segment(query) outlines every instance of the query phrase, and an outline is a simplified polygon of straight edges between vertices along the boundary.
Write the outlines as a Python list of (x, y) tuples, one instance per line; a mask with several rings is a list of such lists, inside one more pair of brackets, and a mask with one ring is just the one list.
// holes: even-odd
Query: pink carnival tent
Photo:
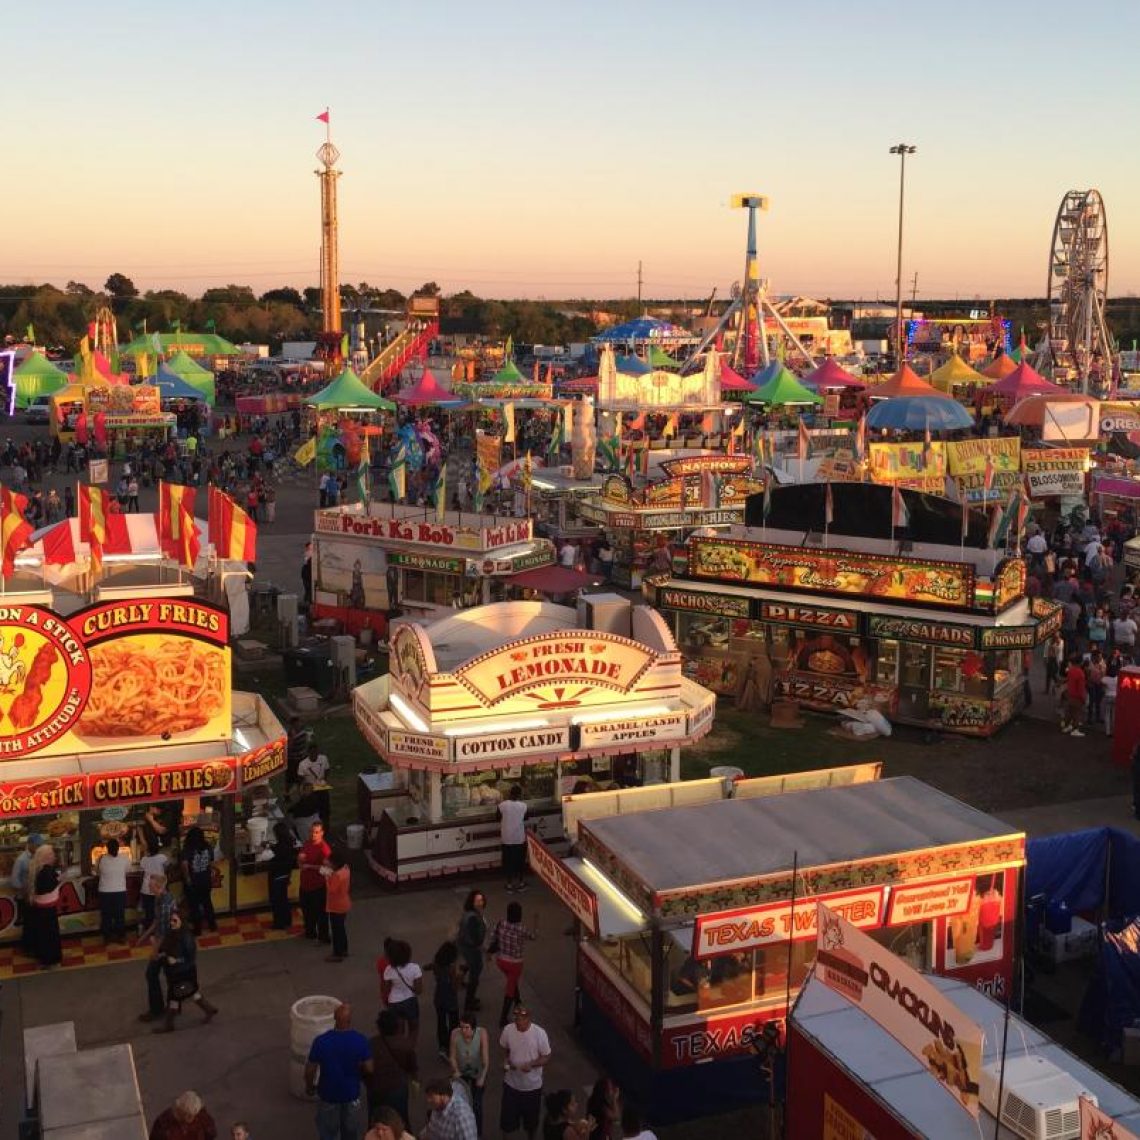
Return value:
[(1066, 394), (1066, 390), (1048, 381), (1027, 364), (1023, 362), (1007, 375), (984, 389), (985, 392), (1015, 402), (1034, 395), (1045, 395), (1056, 396)]
[(812, 372), (802, 379), (804, 384), (818, 391), (826, 389), (849, 388), (864, 388), (868, 387), (867, 381), (846, 371), (832, 358), (828, 358)]
[(735, 370), (722, 359), (720, 365), (720, 387), (722, 392), (749, 392), (755, 390), (755, 385), (738, 374)]
[(397, 403), (411, 407), (457, 403), (461, 402), (461, 398), (440, 383), (429, 369), (425, 368), (419, 380), (413, 387), (395, 395)]

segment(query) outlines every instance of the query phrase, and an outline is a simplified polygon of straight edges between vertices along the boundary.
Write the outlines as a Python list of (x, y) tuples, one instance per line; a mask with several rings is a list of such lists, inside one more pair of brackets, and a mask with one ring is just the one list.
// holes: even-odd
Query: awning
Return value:
[(526, 570), (510, 576), (506, 580), (509, 585), (538, 590), (543, 593), (557, 595), (569, 593), (584, 588), (601, 584), (605, 578), (554, 564)]

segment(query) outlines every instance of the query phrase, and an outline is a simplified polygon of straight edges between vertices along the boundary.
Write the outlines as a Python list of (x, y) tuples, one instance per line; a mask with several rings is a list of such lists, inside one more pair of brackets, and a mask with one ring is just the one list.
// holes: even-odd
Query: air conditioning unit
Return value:
[[(982, 1069), (979, 1094), (981, 1104), (1005, 1127), (1027, 1140), (1080, 1140), (1080, 1118), (1078, 1098), (1083, 1095), (1095, 1105), (1098, 1099), (1078, 1081), (1050, 1061), (1037, 1056), (1006, 1056), (1003, 1082), (1000, 1058)], [(997, 1100), (1000, 1083), (1002, 1101), (999, 1114)]]
[(344, 635), (330, 637), (330, 659), (344, 681), (346, 692), (351, 692), (356, 686), (356, 643), (353, 637)]

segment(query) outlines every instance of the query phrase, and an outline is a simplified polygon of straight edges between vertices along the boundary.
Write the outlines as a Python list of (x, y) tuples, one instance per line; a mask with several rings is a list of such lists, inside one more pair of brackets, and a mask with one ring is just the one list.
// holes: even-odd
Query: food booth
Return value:
[(743, 781), (733, 798), (658, 810), (629, 810), (577, 820), (575, 857), (560, 860), (549, 851), (530, 862), (580, 920), (577, 971), (581, 1033), (604, 1070), (663, 1122), (727, 1109), (767, 1097), (752, 1048), (771, 1021), (780, 1022), (813, 963), (819, 901), (914, 966), (946, 975), (1005, 1000), (1010, 995), (1020, 942), (1018, 923), (1025, 857), (1025, 834), (908, 776), (773, 794), (741, 794), (752, 781)]
[(613, 583), (625, 589), (640, 589), (646, 576), (654, 571), (656, 559), (669, 559), (670, 539), (681, 542), (693, 531), (706, 528), (718, 529), (743, 523), (747, 497), (763, 490), (763, 484), (752, 477), (752, 459), (747, 456), (696, 454), (661, 460), (661, 478), (635, 490), (623, 475), (607, 476), (598, 494), (585, 498), (577, 507), (579, 518), (601, 528), (614, 550)]
[(60, 925), (66, 935), (100, 928), (95, 868), (109, 838), (116, 838), (133, 859), (128, 881), (128, 922), (134, 921), (141, 880), (138, 863), (152, 845), (165, 850), (176, 882), (180, 845), (189, 827), (200, 826), (216, 850), (214, 904), (219, 913), (268, 903), (266, 876), (257, 864), (265, 849), (273, 806), (265, 781), (285, 769), (285, 733), (261, 695), (232, 691), (227, 612), (188, 596), (165, 596), (156, 589), (123, 587), (120, 598), (68, 610), (63, 600), (74, 595), (7, 594), (0, 607), (0, 941), (18, 939), (17, 908), (8, 880), (13, 863), (32, 833), (54, 845), (63, 875)]
[(722, 538), (692, 537), (687, 544), (687, 565), (680, 574), (655, 576), (644, 588), (648, 599), (664, 614), (686, 659), (687, 674), (720, 694), (739, 694), (751, 667), (758, 687), (770, 698), (784, 698), (821, 712), (873, 706), (893, 720), (982, 737), (992, 735), (1017, 714), (1024, 702), (1025, 652), (1046, 641), (1061, 624), (1061, 606), (1049, 600), (1025, 596), (1026, 563), (995, 552), (916, 544), (908, 554), (881, 553), (896, 547), (884, 540), (849, 540), (843, 549), (802, 546), (803, 534), (764, 528), (738, 528)]
[(74, 383), (52, 394), (51, 432), (64, 443), (75, 440), (79, 423), (84, 423), (88, 438), (93, 437), (99, 427), (106, 431), (108, 452), (112, 456), (125, 454), (130, 449), (129, 442), (149, 438), (164, 443), (177, 422), (174, 413), (162, 410), (160, 388), (149, 384), (108, 386), (95, 383)]
[(553, 563), (555, 550), (549, 540), (535, 537), (532, 520), (452, 511), (445, 512), (441, 520), (434, 510), (402, 504), (370, 504), (370, 513), (361, 503), (316, 510), (313, 539), (313, 603), (311, 615), (314, 619), (336, 619), (350, 635), (368, 627), (382, 635), (387, 631), (388, 612), (394, 609), (426, 618), (460, 606), (482, 605), (505, 595), (511, 575)]
[[(914, 1018), (904, 1006), (886, 1004), (876, 1017), (814, 976), (807, 981), (788, 1020), (786, 1136), (793, 1137), (874, 1138), (878, 1140), (975, 1140), (979, 1136), (1011, 1140), (1033, 1135), (1112, 1140), (1140, 1134), (1140, 1101), (1007, 1008), (970, 985), (946, 978), (929, 977), (922, 980), (935, 989), (944, 1017), (924, 1021), (937, 1032), (949, 1022), (957, 1032), (965, 1024), (980, 1028), (983, 1036), (976, 1117), (951, 1093), (928, 1062), (941, 1055), (936, 1037), (921, 1060), (902, 1041), (921, 1038)], [(881, 961), (870, 964), (878, 976), (892, 967)], [(997, 1122), (998, 1088), (1002, 1090), (1001, 1126)], [(1081, 1092), (1090, 1101), (1085, 1107), (1077, 1102)]]
[(373, 828), (368, 861), (377, 875), (394, 882), (497, 866), (501, 858), (497, 805), (517, 783), (528, 806), (527, 825), (538, 835), (555, 841), (562, 837), (561, 797), (572, 791), (679, 779), (679, 747), (703, 737), (711, 729), (716, 697), (682, 675), (680, 655), (659, 614), (616, 595), (595, 594), (581, 600), (578, 609), (541, 602), (504, 602), (462, 611), (431, 623), (399, 621), (390, 639), (390, 672), (353, 690), (356, 723), (391, 771), (361, 776), (361, 803), (365, 823)]

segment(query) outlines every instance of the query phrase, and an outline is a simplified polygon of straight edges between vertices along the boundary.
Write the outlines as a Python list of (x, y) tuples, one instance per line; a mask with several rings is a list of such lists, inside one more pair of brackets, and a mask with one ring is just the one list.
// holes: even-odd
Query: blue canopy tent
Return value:
[(643, 317), (628, 321), (605, 330), (591, 339), (596, 343), (646, 343), (650, 342), (697, 343), (699, 338), (683, 328), (666, 321)]
[(866, 416), (866, 427), (873, 429), (951, 431), (971, 428), (975, 420), (968, 410), (955, 400), (946, 397), (908, 396), (899, 396), (884, 400), (874, 405)]
[(614, 359), (618, 372), (629, 375), (644, 375), (653, 372), (652, 365), (634, 356), (619, 356)]
[(186, 400), (207, 401), (204, 393), (162, 365), (155, 376), (150, 382), (160, 390), (160, 400), (165, 401), (181, 399)]

